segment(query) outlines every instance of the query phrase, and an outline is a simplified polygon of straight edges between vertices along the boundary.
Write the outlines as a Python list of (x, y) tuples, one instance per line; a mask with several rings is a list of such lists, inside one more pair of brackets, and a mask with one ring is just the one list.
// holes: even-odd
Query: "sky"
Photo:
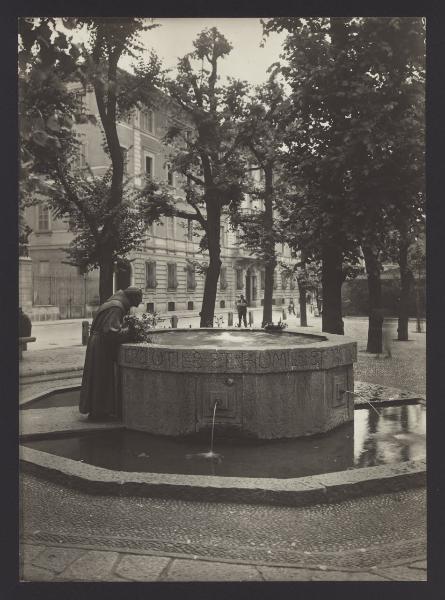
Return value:
[[(193, 50), (192, 42), (203, 29), (216, 26), (233, 46), (232, 52), (218, 64), (222, 81), (227, 76), (247, 80), (250, 84), (259, 85), (268, 79), (267, 69), (270, 65), (278, 60), (284, 35), (272, 34), (266, 40), (264, 49), (260, 47), (262, 36), (262, 27), (259, 18), (167, 18), (154, 20), (162, 26), (143, 33), (141, 38), (147, 49), (153, 48), (162, 60), (164, 68), (175, 68), (178, 59)], [(120, 66), (129, 69), (131, 61), (125, 58), (121, 61)]]

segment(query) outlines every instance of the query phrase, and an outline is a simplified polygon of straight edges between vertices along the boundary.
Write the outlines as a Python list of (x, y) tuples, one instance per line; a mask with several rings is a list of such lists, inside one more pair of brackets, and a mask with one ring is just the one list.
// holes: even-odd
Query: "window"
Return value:
[(189, 310), (193, 310), (194, 308), (194, 303), (193, 301), (189, 301), (187, 304), (187, 309)]
[(175, 186), (175, 180), (174, 173), (172, 169), (172, 165), (169, 163), (168, 162), (166, 166), (167, 178), (167, 184), (173, 187)]
[(261, 271), (260, 272), (260, 285), (262, 290), (266, 289), (265, 288), (265, 271), (263, 270)]
[(187, 290), (195, 290), (196, 288), (196, 279), (195, 268), (194, 266), (189, 264), (186, 268), (187, 274)]
[[(168, 263), (167, 268), (168, 266), (168, 289), (175, 289), (178, 287), (177, 278), (177, 265), (174, 263)], [(175, 309), (170, 309), (173, 310)]]
[(146, 176), (150, 177), (152, 178), (154, 174), (154, 160), (153, 156), (146, 153), (144, 154), (145, 161), (144, 168)]
[(175, 239), (175, 227), (174, 217), (166, 217), (166, 233), (167, 239), (171, 239), (171, 240)]
[(49, 207), (43, 204), (39, 204), (38, 207), (38, 230), (41, 231), (47, 231), (50, 229), (49, 222), (50, 219), (49, 214)]
[(49, 261), (39, 261), (38, 266), (38, 274), (41, 275), (45, 276), (49, 275), (50, 271), (49, 267), (50, 265)]
[(147, 305), (147, 313), (155, 314), (153, 313), (155, 312), (154, 303), (152, 302), (148, 302)]
[(220, 308), (225, 308), (225, 300), (221, 300), (220, 303)]
[(168, 302), (167, 305), (167, 310), (170, 311), (174, 311), (175, 309), (175, 302)]
[(227, 271), (226, 267), (221, 267), (220, 274), (220, 290), (224, 290), (227, 289), (228, 285), (227, 278)]
[(129, 113), (124, 116), (123, 115), (122, 122), (128, 125), (132, 125), (133, 123), (133, 119), (134, 115), (133, 111), (130, 111)]
[(226, 246), (225, 231), (225, 230), (224, 226), (221, 226), (220, 229), (220, 245), (222, 246)]
[(241, 290), (244, 288), (243, 273), (243, 269), (236, 269), (236, 288), (237, 290)]
[(188, 241), (192, 241), (193, 239), (193, 223), (191, 219), (188, 219), (187, 222), (187, 239)]
[(288, 281), (288, 277), (287, 273), (283, 271), (281, 274), (281, 282), (282, 288), (284, 291), (287, 287)]
[(124, 175), (128, 175), (128, 149), (122, 146), (121, 145), (121, 149), (123, 156), (123, 161)]
[(276, 272), (274, 272), (273, 283), (273, 289), (277, 289), (277, 277)]
[(154, 131), (154, 115), (152, 110), (143, 110), (140, 114), (140, 125), (142, 130), (151, 133), (155, 132)]
[(145, 285), (146, 289), (155, 289), (157, 285), (156, 278), (156, 262), (152, 261), (150, 261), (145, 263), (146, 279), (146, 283)]
[(290, 279), (290, 289), (293, 290), (295, 289), (295, 281), (294, 276), (291, 276)]
[(86, 166), (86, 142), (83, 138), (78, 140), (78, 146), (72, 161), (72, 166), (74, 170), (80, 169), (84, 169)]
[(76, 111), (77, 112), (82, 114), (85, 113), (85, 93), (82, 91), (78, 91), (74, 93), (75, 97), (75, 101)]

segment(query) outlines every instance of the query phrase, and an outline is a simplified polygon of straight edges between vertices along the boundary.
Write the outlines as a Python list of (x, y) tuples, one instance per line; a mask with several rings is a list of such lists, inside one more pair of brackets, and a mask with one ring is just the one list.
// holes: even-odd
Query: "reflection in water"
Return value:
[(424, 408), (420, 405), (404, 405), (400, 406), (386, 407), (381, 411), (381, 416), (370, 410), (355, 410), (355, 431), (354, 458), (356, 466), (361, 467), (412, 460), (417, 460), (425, 457), (425, 443), (426, 413)]
[(28, 441), (23, 445), (40, 450), (109, 469), (138, 472), (177, 473), (187, 474), (250, 477), (290, 478), (339, 471), (352, 468), (395, 463), (408, 460), (417, 460), (425, 457), (425, 441), (426, 411), (420, 404), (380, 408), (380, 415), (370, 409), (356, 409), (354, 422), (343, 425), (325, 434), (292, 440), (245, 440), (221, 438), (215, 430), (213, 460), (208, 460), (209, 437), (183, 438), (167, 438), (133, 431), (117, 430), (100, 432), (55, 439)]

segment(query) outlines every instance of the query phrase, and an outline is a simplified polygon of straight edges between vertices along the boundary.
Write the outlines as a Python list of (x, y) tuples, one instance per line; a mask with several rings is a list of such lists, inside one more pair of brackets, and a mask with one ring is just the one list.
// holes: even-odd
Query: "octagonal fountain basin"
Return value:
[(330, 334), (312, 335), (301, 332), (267, 332), (263, 330), (204, 329), (154, 330), (148, 343), (121, 345), (119, 356), (123, 421), (126, 428), (160, 435), (183, 436), (210, 428), (214, 417), (215, 431), (262, 439), (291, 438), (326, 432), (342, 424), (353, 420), (353, 395), (347, 392), (353, 392), (353, 363), (356, 359), (356, 343), (340, 336)]

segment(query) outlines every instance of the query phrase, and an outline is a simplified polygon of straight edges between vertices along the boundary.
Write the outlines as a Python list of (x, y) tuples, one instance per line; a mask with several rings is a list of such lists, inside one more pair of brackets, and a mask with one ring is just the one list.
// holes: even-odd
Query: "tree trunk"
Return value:
[(380, 270), (380, 263), (375, 252), (369, 247), (364, 246), (363, 251), (368, 282), (369, 304), (369, 318), (367, 346), (366, 351), (370, 353), (378, 354), (382, 353), (383, 321), (384, 320), (382, 306)]
[(416, 332), (418, 333), (422, 333), (421, 317), (420, 306), (420, 295), (421, 275), (420, 272), (418, 275), (418, 279), (415, 285), (415, 289), (416, 311)]
[(342, 317), (341, 289), (343, 281), (342, 263), (343, 255), (340, 246), (330, 243), (324, 243), (322, 249), (322, 291), (323, 299), (322, 322), (322, 332), (344, 335), (344, 325)]
[(399, 263), (401, 283), (400, 288), (399, 314), (398, 317), (398, 341), (408, 341), (409, 302), (413, 279), (413, 276), (408, 264), (408, 250), (409, 244), (406, 240), (402, 240), (399, 249)]
[(307, 289), (306, 285), (304, 281), (300, 281), (297, 279), (299, 294), (300, 321), (300, 327), (307, 327), (308, 323), (307, 322), (307, 305), (306, 303)]
[(265, 281), (264, 298), (263, 311), (262, 328), (268, 323), (273, 323), (273, 314), (272, 316), (273, 307), (272, 303), (273, 295), (274, 271), (275, 273), (276, 260), (271, 262), (266, 262), (265, 269)]
[(99, 292), (100, 304), (106, 301), (113, 293), (113, 288), (114, 268), (112, 256), (108, 256), (103, 252), (99, 264)]
[(208, 202), (206, 207), (207, 209), (207, 231), (209, 258), (209, 265), (206, 275), (202, 305), (200, 323), (200, 327), (213, 327), (218, 280), (220, 275), (221, 263), (220, 255), (221, 251), (220, 246), (220, 232), (221, 210), (219, 206), (215, 205), (217, 203)]
[(264, 205), (264, 220), (265, 246), (263, 249), (266, 257), (264, 298), (262, 326), (273, 322), (272, 305), (273, 294), (274, 274), (276, 265), (275, 244), (275, 240), (273, 236), (273, 169), (271, 165), (267, 165), (264, 169), (265, 182)]

